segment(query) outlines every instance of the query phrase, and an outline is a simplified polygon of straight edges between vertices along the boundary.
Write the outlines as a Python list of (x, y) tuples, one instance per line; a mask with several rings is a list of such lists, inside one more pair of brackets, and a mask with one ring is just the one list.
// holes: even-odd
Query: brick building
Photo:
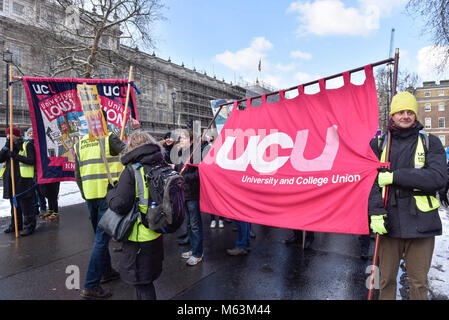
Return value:
[(416, 89), (415, 93), (418, 103), (418, 120), (423, 124), (426, 131), (433, 134), (438, 137), (439, 137), (442, 143), (445, 148), (449, 146), (449, 80), (442, 80), (437, 84), (435, 81), (423, 82), (423, 86)]

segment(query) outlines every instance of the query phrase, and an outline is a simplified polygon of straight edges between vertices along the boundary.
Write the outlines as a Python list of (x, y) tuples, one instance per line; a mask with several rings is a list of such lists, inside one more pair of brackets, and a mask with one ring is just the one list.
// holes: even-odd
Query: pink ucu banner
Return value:
[(358, 234), (368, 234), (368, 198), (380, 163), (370, 148), (369, 143), (378, 130), (378, 108), (376, 88), (371, 66), (365, 66), (366, 79), (362, 85), (351, 84), (349, 72), (343, 73), (344, 85), (336, 89), (326, 89), (324, 78), (319, 81), (320, 92), (306, 95), (302, 86), (298, 86), (298, 96), (287, 100), (283, 91), (279, 91), (279, 102), (267, 103), (265, 94), (259, 107), (251, 106), (252, 101), (248, 98), (245, 110), (239, 110), (236, 101), (232, 112), (210, 151), (199, 166), (200, 180), (200, 211), (239, 220), (279, 227), (312, 231)]

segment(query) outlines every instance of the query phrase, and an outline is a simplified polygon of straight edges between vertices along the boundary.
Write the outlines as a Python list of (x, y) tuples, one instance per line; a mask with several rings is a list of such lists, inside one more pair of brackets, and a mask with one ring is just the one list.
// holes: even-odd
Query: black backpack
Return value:
[[(185, 201), (184, 188), (185, 180), (179, 173), (173, 170), (170, 166), (162, 165), (163, 166), (150, 167), (144, 166), (145, 177), (149, 190), (149, 197), (148, 210), (145, 216), (145, 221), (144, 225), (150, 229), (159, 233), (173, 233), (182, 225), (185, 215)], [(151, 207), (151, 201), (156, 203), (155, 208)]]

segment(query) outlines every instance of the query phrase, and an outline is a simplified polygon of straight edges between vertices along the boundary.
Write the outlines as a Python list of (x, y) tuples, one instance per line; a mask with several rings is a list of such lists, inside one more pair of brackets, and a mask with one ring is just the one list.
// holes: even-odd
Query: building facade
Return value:
[(418, 103), (418, 120), (423, 124), (424, 130), (437, 136), (441, 141), (445, 148), (449, 146), (449, 80), (442, 80), (437, 83), (435, 81), (423, 82), (423, 86), (416, 89), (415, 93)]
[[(177, 64), (160, 58), (154, 54), (148, 54), (120, 44), (119, 39), (110, 34), (101, 38), (102, 57), (94, 67), (93, 78), (127, 79), (131, 64), (134, 71), (133, 76), (134, 82), (141, 93), (135, 95), (138, 115), (142, 128), (159, 138), (166, 132), (179, 127), (191, 127), (193, 120), (199, 120), (204, 130), (213, 118), (209, 100), (220, 99), (243, 99), (246, 95), (246, 88), (219, 80), (215, 77), (185, 67), (183, 63)], [(7, 47), (13, 54), (13, 74), (19, 76), (51, 77), (61, 53), (55, 49), (54, 40), (46, 34), (57, 19), (63, 19), (65, 13), (60, 11), (47, 0), (0, 0), (0, 48), (4, 51)], [(13, 87), (13, 124), (24, 129), (31, 126), (28, 104), (22, 82), (18, 80)], [(6, 92), (7, 84), (6, 80), (0, 82), (0, 110), (7, 110), (7, 97)], [(0, 132), (3, 136), (7, 124), (7, 111), (0, 113)], [(80, 77), (80, 73), (75, 70), (68, 70), (59, 74), (58, 77)], [(0, 61), (1, 79), (6, 79), (6, 63)]]

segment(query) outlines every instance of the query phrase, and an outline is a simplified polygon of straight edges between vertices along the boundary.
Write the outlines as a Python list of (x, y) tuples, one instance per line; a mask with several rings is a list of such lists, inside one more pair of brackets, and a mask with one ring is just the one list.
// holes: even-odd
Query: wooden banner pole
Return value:
[(123, 116), (122, 128), (121, 131), (120, 138), (123, 142), (124, 135), (124, 132), (127, 120), (127, 110), (129, 102), (130, 96), (130, 88), (131, 84), (130, 83), (132, 80), (133, 66), (131, 65), (130, 67), (128, 80), (127, 91), (126, 95), (125, 106)]
[[(372, 300), (373, 296), (373, 293), (375, 285), (375, 277), (380, 275), (380, 272), (376, 272), (377, 268), (378, 253), (380, 242), (380, 235), (376, 233), (373, 256), (371, 273), (370, 278), (369, 288), (367, 300)], [(397, 48), (395, 53), (394, 64), (394, 75), (393, 82), (391, 90), (392, 96), (396, 95), (397, 85), (398, 70), (399, 54), (399, 49)], [(385, 161), (388, 162), (390, 161), (391, 144), (391, 133), (387, 131), (387, 147), (386, 145), (387, 151)], [(388, 192), (389, 186), (385, 186), (383, 189), (383, 195), (382, 193), (384, 204), (384, 208), (387, 208)]]
[[(9, 65), (9, 72), (8, 87), (9, 98), (8, 96), (9, 102), (9, 124), (10, 130), (9, 134), (10, 140), (10, 150), (12, 153), (14, 149), (13, 132), (13, 103), (12, 105), (13, 97), (13, 93), (12, 78), (13, 80), (12, 71), (12, 65)], [(14, 167), (14, 159), (10, 157), (11, 171), (12, 194), (13, 199), (15, 196), (15, 190)], [(15, 237), (17, 238), (19, 237), (18, 226), (17, 213), (17, 209), (13, 201), (14, 228), (15, 226)]]

